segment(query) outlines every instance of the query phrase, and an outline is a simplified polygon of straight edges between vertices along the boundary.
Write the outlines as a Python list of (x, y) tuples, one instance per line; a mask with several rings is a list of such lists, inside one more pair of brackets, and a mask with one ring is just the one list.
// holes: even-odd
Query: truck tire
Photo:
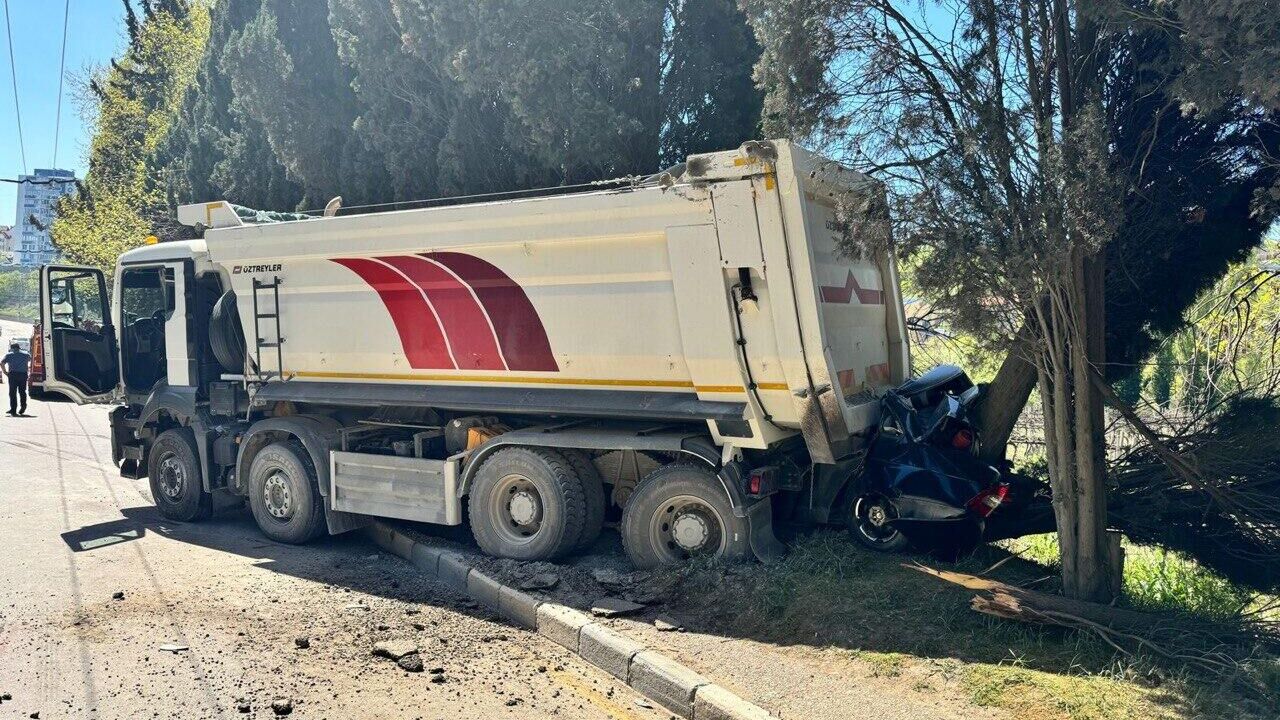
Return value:
[(716, 475), (706, 468), (688, 463), (672, 463), (652, 472), (638, 485), (624, 509), (620, 528), (624, 549), (634, 565), (641, 570), (682, 562), (693, 557), (712, 557), (732, 562), (744, 560), (752, 555), (746, 519), (735, 516), (729, 500)]
[(602, 529), (606, 510), (606, 501), (603, 482), (594, 464), (585, 451), (574, 449), (566, 449), (561, 451), (583, 486), (585, 505), (584, 521), (581, 534), (574, 548), (575, 552), (585, 551), (593, 546), (599, 537)]
[(307, 453), (296, 441), (274, 442), (258, 452), (251, 465), (248, 482), (249, 503), (256, 522), (267, 537), (278, 542), (293, 544), (306, 543), (326, 531), (323, 501), (318, 489), (315, 470)]
[(189, 522), (209, 517), (212, 507), (212, 496), (204, 490), (194, 433), (188, 428), (174, 428), (162, 432), (151, 446), (148, 455), (148, 476), (150, 489), (155, 505), (163, 517), (174, 521)]
[(216, 359), (226, 372), (234, 374), (243, 373), (247, 351), (237, 307), (236, 296), (232, 291), (227, 291), (215, 303), (212, 310), (209, 325), (209, 336), (211, 348)]
[(524, 560), (549, 560), (571, 552), (581, 538), (586, 514), (585, 494), (582, 482), (567, 459), (558, 452), (542, 448), (508, 447), (499, 450), (483, 462), (477, 473), (470, 495), (468, 512), (474, 538), (484, 551), (494, 556)]

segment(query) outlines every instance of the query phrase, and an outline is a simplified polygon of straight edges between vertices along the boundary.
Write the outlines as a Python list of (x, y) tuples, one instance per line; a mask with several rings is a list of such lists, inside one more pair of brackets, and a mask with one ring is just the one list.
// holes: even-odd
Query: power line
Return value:
[(30, 178), (19, 179), (9, 178), (0, 178), (0, 183), (22, 184), (33, 185), (46, 185), (76, 183), (76, 178), (64, 178), (54, 177), (41, 180)]
[(17, 119), (17, 125), (20, 153), (24, 175), (27, 171), (27, 163), (25, 157), (25, 148), (24, 144), (16, 75), (16, 69), (11, 30), (9, 6), (8, 0), (4, 0), (5, 22), (11, 68), (11, 76), (14, 95), (15, 114)]
[(58, 145), (60, 132), (60, 117), (63, 92), (63, 81), (65, 70), (65, 59), (67, 32), (69, 21), (69, 8), (70, 0), (65, 0), (64, 11), (64, 24), (63, 28), (58, 90), (56, 106), (54, 146), (52, 167), (57, 168)]

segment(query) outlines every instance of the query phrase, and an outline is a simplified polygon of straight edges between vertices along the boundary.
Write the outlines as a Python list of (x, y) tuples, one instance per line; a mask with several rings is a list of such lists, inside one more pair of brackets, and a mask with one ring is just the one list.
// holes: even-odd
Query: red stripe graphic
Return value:
[(884, 305), (884, 290), (870, 289), (863, 289), (858, 282), (853, 273), (849, 270), (844, 286), (824, 286), (820, 287), (822, 301), (826, 303), (843, 304), (849, 304), (856, 295), (860, 304), (869, 305)]
[(424, 258), (416, 256), (385, 256), (376, 259), (393, 266), (421, 288), (444, 329), (455, 361), (460, 369), (507, 370), (498, 347), (498, 343), (486, 315), (469, 288), (444, 268)]
[(416, 369), (455, 369), (456, 365), (449, 354), (443, 334), (420, 290), (393, 269), (376, 261), (367, 259), (334, 259), (333, 261), (353, 271), (377, 292), (388, 311), (400, 337), (409, 365)]
[(473, 256), (454, 252), (425, 253), (424, 256), (445, 266), (472, 288), (490, 319), (504, 358), (510, 370), (535, 371), (559, 371), (558, 365), (553, 355), (545, 329), (536, 310), (522, 288), (497, 267), (488, 262)]

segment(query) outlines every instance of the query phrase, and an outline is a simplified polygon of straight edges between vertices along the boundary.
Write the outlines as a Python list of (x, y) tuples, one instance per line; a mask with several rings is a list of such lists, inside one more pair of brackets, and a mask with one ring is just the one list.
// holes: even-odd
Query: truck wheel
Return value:
[(737, 562), (750, 556), (749, 534), (745, 518), (736, 517), (718, 478), (707, 469), (692, 464), (676, 463), (662, 467), (648, 475), (636, 488), (623, 512), (621, 530), (624, 548), (635, 567), (643, 569), (678, 563), (693, 557), (713, 557)]
[(480, 466), (470, 495), (469, 517), (475, 539), (484, 551), (494, 556), (526, 560), (545, 560), (558, 557), (572, 551), (582, 535), (586, 512), (585, 494), (582, 483), (565, 457), (557, 452), (541, 448), (507, 447), (497, 451)]
[(249, 504), (257, 524), (265, 535), (275, 541), (292, 544), (302, 544), (320, 535), (325, 529), (323, 500), (319, 493), (314, 468), (305, 450), (295, 442), (278, 442), (261, 449), (252, 462), (248, 482)]
[(845, 511), (845, 520), (849, 531), (858, 542), (869, 549), (881, 552), (898, 552), (905, 551), (911, 543), (902, 532), (892, 526), (892, 521), (898, 516), (897, 511), (891, 500), (877, 493), (864, 493), (855, 497)]
[(175, 428), (162, 432), (152, 445), (148, 454), (148, 474), (150, 490), (156, 506), (163, 517), (172, 520), (187, 522), (205, 518), (211, 513), (212, 503), (211, 494), (204, 492), (194, 435), (189, 428)]
[(606, 501), (603, 482), (590, 457), (583, 451), (575, 449), (568, 449), (561, 451), (584, 487), (585, 512), (582, 532), (574, 548), (575, 552), (586, 550), (594, 545), (602, 530), (606, 509)]

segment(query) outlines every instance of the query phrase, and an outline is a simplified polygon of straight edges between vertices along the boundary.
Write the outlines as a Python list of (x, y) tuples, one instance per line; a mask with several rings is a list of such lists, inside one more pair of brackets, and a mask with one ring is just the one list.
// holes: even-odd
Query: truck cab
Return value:
[(44, 371), (43, 389), (63, 394), (77, 403), (122, 401), (130, 405), (145, 405), (157, 395), (175, 393), (198, 397), (201, 377), (217, 377), (199, 312), (191, 312), (200, 305), (210, 306), (222, 293), (223, 280), (208, 261), (201, 240), (146, 245), (123, 254), (110, 281), (100, 269), (86, 266), (51, 265), (41, 268), (40, 322), (38, 336)]

